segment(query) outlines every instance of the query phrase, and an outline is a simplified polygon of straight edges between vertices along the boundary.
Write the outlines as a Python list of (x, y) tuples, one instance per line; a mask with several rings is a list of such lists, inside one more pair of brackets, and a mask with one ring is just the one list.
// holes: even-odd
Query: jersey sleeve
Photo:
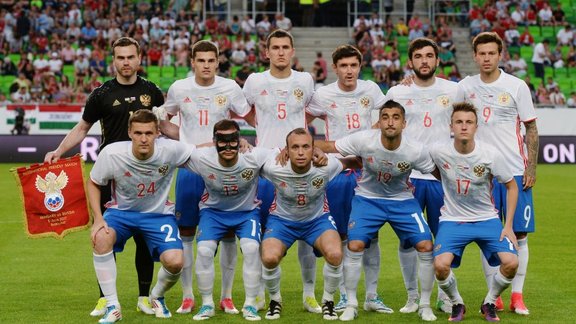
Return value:
[(339, 153), (344, 156), (353, 155), (361, 156), (360, 152), (360, 148), (363, 141), (362, 140), (364, 137), (361, 135), (366, 133), (365, 131), (361, 131), (344, 137), (340, 139), (335, 142), (335, 146), (338, 152)]
[(310, 101), (310, 102), (306, 108), (306, 112), (313, 116), (318, 117), (325, 116), (326, 114), (326, 109), (325, 111), (323, 104), (322, 106), (322, 101), (323, 101), (321, 97), (320, 92), (315, 92)]
[(455, 99), (455, 102), (462, 102), (466, 101), (465, 92), (465, 88), (464, 84), (465, 80), (469, 77), (464, 78), (466, 79), (461, 80), (458, 84), (456, 95), (454, 99)]
[(436, 167), (432, 158), (429, 152), (425, 147), (421, 147), (420, 154), (414, 168), (424, 174), (431, 173), (435, 168)]
[(305, 99), (304, 104), (305, 102), (305, 107), (309, 104), (313, 97), (315, 88), (314, 81), (312, 77), (309, 73), (304, 74), (306, 75), (305, 80), (306, 78), (306, 85), (305, 89), (311, 89), (311, 90), (308, 97), (306, 98)]
[(386, 95), (383, 94), (381, 89), (380, 88), (375, 82), (371, 81), (369, 81), (371, 86), (371, 93), (373, 93), (374, 97), (374, 105), (373, 109), (375, 110), (379, 110), (381, 106), (389, 100), (388, 94)]
[(337, 158), (333, 156), (329, 156), (328, 159), (328, 164), (329, 165), (325, 166), (329, 168), (329, 179), (331, 180), (337, 176), (343, 169), (343, 165), (341, 161)]
[(253, 148), (253, 150), (255, 156), (257, 164), (261, 167), (272, 157), (276, 157), (280, 150), (275, 148), (274, 149), (259, 147)]
[(93, 182), (98, 185), (103, 186), (108, 184), (109, 180), (113, 179), (112, 168), (112, 162), (110, 158), (108, 147), (105, 147), (98, 155), (98, 157), (90, 172), (90, 177)]
[(245, 96), (238, 84), (234, 82), (232, 94), (231, 98), (232, 102), (232, 111), (241, 117), (245, 116), (250, 112), (251, 108), (248, 104)]
[(166, 109), (167, 113), (173, 116), (177, 115), (177, 112), (178, 114), (180, 108), (178, 103), (176, 99), (174, 87), (175, 84), (172, 84), (169, 88), (168, 90), (166, 102), (164, 104), (164, 108)]
[(172, 161), (174, 161), (176, 166), (178, 166), (182, 165), (187, 162), (191, 155), (193, 148), (181, 142), (172, 140), (168, 140), (170, 144), (169, 148), (170, 146), (173, 152)]
[(164, 95), (162, 91), (157, 85), (152, 82), (150, 82), (153, 88), (152, 93), (153, 91), (153, 101), (152, 103), (153, 107), (159, 107), (163, 105), (164, 103)]
[(101, 96), (103, 95), (104, 89), (108, 87), (104, 85), (103, 86), (96, 88), (89, 96), (86, 102), (83, 113), (82, 119), (91, 124), (93, 124), (103, 118), (103, 112), (101, 100)]
[(191, 148), (190, 151), (190, 156), (188, 160), (184, 165), (184, 168), (194, 173), (199, 174), (202, 167), (200, 163), (202, 157), (207, 148), (203, 148), (195, 149)]
[(491, 169), (493, 175), (497, 180), (498, 182), (502, 183), (506, 183), (513, 179), (514, 175), (510, 168), (508, 163), (504, 159), (502, 154), (498, 154), (495, 150), (491, 153), (493, 157), (492, 170)]
[(527, 122), (535, 120), (537, 118), (534, 106), (532, 101), (532, 97), (529, 89), (525, 82), (521, 82), (520, 86), (518, 87), (518, 91), (516, 100), (517, 100), (516, 106), (518, 110), (519, 119), (523, 122)]
[(247, 102), (248, 102), (249, 106), (253, 106), (255, 102), (253, 84), (256, 83), (255, 80), (255, 75), (254, 73), (250, 75), (249, 75), (244, 85), (243, 89), (243, 93)]

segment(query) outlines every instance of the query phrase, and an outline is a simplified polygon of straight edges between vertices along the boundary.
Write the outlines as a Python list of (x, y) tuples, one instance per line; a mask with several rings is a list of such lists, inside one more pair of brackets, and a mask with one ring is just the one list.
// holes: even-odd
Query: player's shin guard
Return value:
[(270, 299), (274, 300), (281, 303), (280, 286), (281, 270), (280, 266), (274, 267), (276, 268), (269, 269), (262, 265), (262, 277), (264, 281), (270, 296)]
[(194, 251), (193, 246), (194, 236), (181, 236), (182, 241), (183, 245), (183, 266), (181, 274), (181, 283), (183, 295), (183, 298), (193, 298), (193, 274), (192, 274), (194, 255)]
[(398, 256), (402, 274), (405, 286), (409, 299), (418, 299), (418, 255), (416, 250), (412, 247), (405, 249), (402, 247), (402, 243), (401, 241), (398, 250)]
[(256, 240), (245, 238), (240, 239), (240, 244), (243, 254), (243, 277), (246, 296), (244, 306), (255, 306), (256, 298), (259, 292), (262, 267), (259, 252), (259, 244)]
[(345, 284), (348, 300), (348, 305), (356, 307), (358, 306), (357, 293), (357, 287), (361, 272), (361, 262), (362, 256), (365, 252), (351, 252), (347, 246), (345, 250), (344, 263), (344, 278)]
[(220, 262), (222, 278), (221, 295), (221, 300), (228, 298), (232, 298), (232, 290), (234, 278), (235, 268), (237, 260), (237, 254), (236, 237), (226, 238), (220, 241)]
[(342, 276), (342, 264), (335, 266), (332, 265), (327, 262), (326, 261), (323, 268), (324, 286), (324, 291), (322, 299), (322, 302), (327, 301), (334, 301), (334, 293), (336, 292), (339, 283)]
[(169, 272), (162, 266), (158, 272), (156, 285), (153, 287), (150, 295), (150, 299), (153, 300), (164, 296), (165, 292), (169, 290), (177, 282), (181, 275), (181, 271), (175, 274)]
[(491, 285), (491, 281), (494, 276), (499, 270), (499, 266), (492, 266), (490, 265), (482, 252), (480, 252), (482, 262), (482, 266), (486, 281), (488, 289), (490, 289)]
[(498, 271), (494, 276), (491, 281), (491, 285), (489, 289), (488, 293), (484, 300), (484, 304), (488, 303), (489, 304), (495, 304), (496, 300), (505, 289), (511, 284), (512, 280), (505, 277)]
[(117, 270), (113, 252), (111, 252), (101, 255), (93, 253), (93, 261), (96, 274), (98, 282), (105, 297), (107, 302), (107, 306), (115, 305), (119, 305), (116, 287)]
[(378, 280), (380, 268), (380, 261), (381, 253), (378, 238), (374, 238), (371, 242), (369, 248), (365, 249), (362, 261), (365, 273), (366, 295), (366, 299), (374, 299), (377, 295), (377, 290)]
[(445, 292), (450, 299), (453, 304), (464, 304), (463, 300), (458, 290), (456, 277), (455, 277), (453, 272), (450, 269), (450, 273), (448, 277), (444, 280), (437, 280), (438, 282), (439, 287)]
[(316, 275), (316, 256), (314, 255), (313, 248), (304, 241), (298, 240), (298, 259), (300, 264), (303, 284), (303, 292), (304, 296), (314, 296), (315, 283)]
[(197, 247), (196, 272), (198, 289), (202, 297), (202, 305), (213, 305), (213, 289), (215, 273), (214, 268), (214, 256), (217, 245), (216, 241), (210, 240), (208, 241), (202, 241), (198, 242)]
[(512, 292), (521, 293), (523, 292), (523, 288), (527, 270), (529, 258), (528, 238), (518, 239), (518, 247), (519, 245), (518, 254), (518, 263), (519, 261), (517, 272), (512, 282), (512, 289), (511, 287)]
[(418, 275), (420, 280), (421, 290), (420, 302), (420, 306), (430, 306), (430, 300), (433, 287), (434, 283), (434, 275), (433, 256), (433, 252), (418, 252), (418, 258), (419, 262), (418, 267)]

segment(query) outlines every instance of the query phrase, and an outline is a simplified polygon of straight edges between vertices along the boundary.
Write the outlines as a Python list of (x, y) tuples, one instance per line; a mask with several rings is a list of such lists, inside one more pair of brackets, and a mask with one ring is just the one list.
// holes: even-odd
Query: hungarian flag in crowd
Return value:
[(53, 236), (60, 238), (71, 232), (87, 228), (90, 223), (90, 218), (84, 185), (83, 170), (83, 162), (79, 155), (70, 158), (62, 159), (52, 164), (46, 163), (11, 169), (15, 176), (21, 193), (27, 234), (31, 237), (38, 237)]

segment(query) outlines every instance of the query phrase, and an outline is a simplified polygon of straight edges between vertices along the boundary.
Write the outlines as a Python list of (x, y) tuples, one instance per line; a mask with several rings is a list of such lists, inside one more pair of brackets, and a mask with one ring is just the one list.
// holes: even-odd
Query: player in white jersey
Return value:
[(348, 301), (347, 306), (339, 320), (353, 321), (358, 315), (358, 301), (356, 296), (357, 284), (360, 277), (360, 262), (365, 248), (386, 222), (390, 223), (400, 240), (415, 247), (418, 252), (419, 264), (419, 276), (422, 286), (422, 295), (419, 315), (423, 320), (432, 321), (436, 319), (430, 306), (430, 297), (433, 285), (432, 237), (418, 202), (412, 194), (413, 187), (409, 180), (410, 171), (415, 168), (423, 173), (431, 173), (436, 168), (427, 152), (421, 144), (402, 137), (402, 132), (406, 125), (404, 108), (398, 102), (388, 101), (380, 108), (379, 129), (358, 132), (333, 142), (316, 141), (325, 152), (337, 152), (345, 156), (354, 155), (362, 158), (363, 170), (352, 203), (352, 208), (348, 228), (348, 244), (345, 251), (344, 262), (344, 277)]
[[(518, 188), (509, 165), (501, 151), (486, 143), (474, 139), (478, 125), (478, 120), (475, 107), (469, 103), (459, 103), (454, 105), (450, 126), (455, 139), (447, 144), (435, 146), (431, 151), (431, 155), (439, 170), (435, 175), (441, 178), (445, 195), (444, 204), (441, 210), (440, 222), (434, 250), (434, 265), (438, 284), (451, 299), (453, 306), (449, 321), (462, 321), (466, 310), (463, 300), (458, 291), (455, 277), (451, 269), (459, 266), (465, 247), (472, 242), (476, 242), (491, 265), (500, 265), (499, 270), (492, 278), (488, 293), (482, 302), (481, 311), (487, 321), (494, 322), (498, 320), (495, 303), (497, 298), (510, 284), (518, 268), (517, 243), (512, 226), (518, 194)], [(507, 191), (506, 224), (502, 225), (492, 199), (492, 179), (505, 184)]]
[(263, 237), (261, 253), (263, 268), (263, 278), (270, 295), (269, 309), (266, 314), (266, 319), (279, 319), (282, 308), (282, 300), (280, 292), (280, 281), (281, 273), (279, 264), (286, 252), (296, 240), (303, 240), (323, 255), (326, 261), (323, 268), (324, 290), (322, 301), (323, 318), (327, 320), (334, 320), (338, 318), (334, 308), (333, 294), (337, 289), (342, 273), (341, 269), (342, 255), (341, 241), (334, 222), (330, 215), (326, 199), (326, 187), (330, 180), (342, 171), (344, 167), (351, 166), (346, 162), (341, 162), (334, 157), (329, 157), (327, 167), (316, 167), (312, 166), (313, 149), (314, 145), (312, 137), (304, 128), (296, 128), (285, 137), (290, 164), (283, 166), (276, 164), (273, 157), (263, 166), (262, 175), (273, 183), (275, 190), (275, 198), (270, 210)]
[[(216, 72), (218, 65), (218, 49), (214, 44), (208, 41), (198, 41), (192, 48), (191, 63), (196, 74), (192, 77), (176, 81), (169, 87), (166, 103), (162, 106), (170, 116), (179, 115), (181, 127), (177, 127), (169, 121), (161, 121), (161, 131), (171, 138), (178, 139), (182, 142), (192, 144), (200, 144), (212, 141), (211, 131), (215, 123), (234, 114), (243, 117), (249, 114), (250, 109), (240, 88), (235, 81), (217, 76)], [(183, 298), (181, 307), (176, 312), (181, 313), (190, 313), (194, 307), (194, 299), (192, 287), (193, 247), (193, 240), (199, 220), (199, 213), (198, 204), (204, 189), (204, 183), (201, 177), (185, 169), (180, 169), (176, 181), (176, 214), (184, 246), (184, 256), (185, 260), (182, 275)], [(231, 297), (237, 251), (235, 238), (231, 236), (221, 240), (220, 259), (222, 274), (222, 287), (220, 307), (228, 313), (237, 314), (238, 312), (233, 303)]]
[[(343, 45), (336, 48), (332, 55), (332, 67), (339, 80), (317, 90), (307, 108), (308, 114), (325, 120), (325, 137), (327, 141), (339, 139), (347, 135), (363, 130), (371, 129), (372, 123), (372, 111), (382, 106), (385, 102), (385, 98), (377, 84), (372, 81), (358, 80), (362, 59), (362, 55), (358, 49), (350, 45)], [(344, 170), (328, 184), (327, 196), (332, 216), (336, 223), (344, 246), (346, 242), (347, 231), (351, 208), (351, 204), (358, 175), (357, 170)], [(363, 256), (363, 263), (365, 271), (366, 290), (365, 309), (380, 312), (389, 312), (393, 311), (377, 296), (377, 286), (380, 267), (380, 250), (377, 236), (373, 240)], [(340, 300), (334, 308), (339, 313), (345, 309), (347, 301), (346, 293), (343, 280), (340, 285)]]
[[(299, 127), (307, 127), (305, 109), (312, 97), (314, 90), (314, 81), (309, 73), (295, 71), (291, 69), (291, 60), (294, 56), (295, 52), (292, 35), (286, 31), (278, 29), (267, 36), (266, 47), (266, 54), (270, 61), (270, 69), (264, 72), (251, 74), (246, 81), (243, 90), (248, 103), (253, 107), (252, 113), (255, 117), (257, 139), (256, 143), (258, 147), (273, 148), (285, 146), (284, 138), (292, 130)], [(304, 307), (311, 312), (318, 313), (322, 311), (314, 295), (316, 264), (316, 260), (312, 247), (299, 241), (298, 248), (298, 256), (301, 267), (304, 288), (303, 295)], [(258, 198), (262, 200), (261, 213), (261, 220), (264, 226), (267, 220), (268, 211), (273, 199), (274, 188), (270, 182), (263, 179), (259, 183)]]
[[(414, 72), (413, 84), (409, 86), (399, 85), (392, 87), (387, 93), (386, 97), (399, 103), (406, 108), (406, 128), (402, 134), (424, 144), (429, 145), (450, 140), (449, 128), (451, 107), (455, 100), (458, 84), (435, 76), (436, 69), (439, 63), (437, 43), (427, 38), (417, 38), (410, 43), (408, 50), (408, 65)], [(433, 235), (436, 236), (440, 212), (440, 208), (443, 204), (443, 193), (441, 183), (430, 174), (424, 174), (414, 169), (410, 176), (410, 180), (415, 187), (414, 194), (422, 209), (426, 212), (427, 222)], [(406, 305), (399, 310), (403, 313), (417, 312), (419, 299), (417, 273), (417, 253), (413, 247), (406, 248), (400, 241), (398, 252), (399, 259), (408, 295)], [(450, 301), (440, 288), (438, 290), (437, 309), (450, 313), (451, 311)]]
[[(528, 315), (529, 311), (524, 303), (522, 295), (529, 257), (527, 234), (535, 231), (535, 218), (532, 194), (532, 188), (535, 183), (539, 141), (536, 122), (537, 118), (528, 87), (524, 81), (504, 72), (498, 68), (502, 50), (502, 41), (496, 33), (481, 33), (473, 40), (474, 58), (480, 69), (480, 74), (466, 78), (459, 83), (459, 99), (473, 103), (480, 113), (478, 133), (478, 139), (490, 144), (497, 148), (511, 168), (520, 191), (514, 219), (513, 229), (518, 240), (519, 265), (517, 274), (512, 283), (512, 292), (510, 309), (519, 314)], [(506, 189), (502, 184), (494, 183), (493, 197), (502, 218), (507, 206), (505, 202)], [(483, 258), (483, 264), (487, 280), (493, 276), (497, 269), (488, 265)], [(496, 304), (498, 309), (505, 308), (500, 297)], [(521, 132), (521, 123), (525, 129), (525, 139)]]
[(231, 230), (240, 240), (240, 245), (243, 255), (243, 278), (246, 298), (242, 311), (244, 318), (251, 321), (260, 320), (256, 305), (256, 297), (259, 291), (261, 276), (261, 265), (259, 252), (261, 231), (260, 226), (259, 203), (257, 199), (257, 186), (260, 169), (274, 150), (270, 149), (256, 148), (244, 154), (239, 154), (239, 126), (235, 121), (224, 119), (214, 125), (214, 147), (195, 149), (186, 167), (190, 170), (202, 176), (206, 185), (205, 192), (200, 203), (200, 221), (198, 226), (196, 267), (197, 285), (202, 297), (202, 306), (199, 311), (192, 319), (197, 320), (205, 320), (216, 315), (212, 294), (214, 281), (214, 256), (218, 242)]
[[(143, 233), (148, 248), (154, 259), (161, 262), (162, 266), (158, 273), (158, 280), (149, 297), (156, 316), (161, 318), (172, 317), (164, 302), (164, 293), (174, 285), (180, 276), (183, 261), (182, 246), (173, 212), (173, 207), (168, 199), (173, 173), (176, 167), (184, 164), (190, 158), (190, 150), (182, 143), (165, 139), (157, 139), (159, 134), (157, 117), (151, 111), (143, 109), (137, 111), (130, 117), (128, 132), (132, 142), (119, 142), (108, 145), (100, 153), (87, 182), (87, 193), (94, 217), (94, 222), (91, 232), (94, 266), (98, 280), (107, 301), (106, 311), (99, 323), (112, 323), (122, 319), (121, 311), (116, 288), (116, 264), (113, 252), (121, 252), (126, 241), (137, 232)], [(100, 206), (101, 187), (112, 181), (112, 200), (103, 216)]]

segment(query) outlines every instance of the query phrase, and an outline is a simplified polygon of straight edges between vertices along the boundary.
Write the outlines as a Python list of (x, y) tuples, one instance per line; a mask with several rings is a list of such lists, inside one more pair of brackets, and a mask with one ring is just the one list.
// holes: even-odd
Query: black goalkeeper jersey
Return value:
[(94, 90), (88, 97), (82, 118), (87, 122), (93, 124), (100, 120), (102, 136), (100, 150), (109, 144), (120, 141), (126, 141), (130, 140), (128, 133), (128, 121), (132, 112), (141, 109), (151, 109), (155, 106), (158, 107), (164, 104), (164, 97), (161, 89), (152, 82), (138, 76), (136, 82), (130, 85), (121, 85), (115, 78), (106, 82), (102, 85)]

